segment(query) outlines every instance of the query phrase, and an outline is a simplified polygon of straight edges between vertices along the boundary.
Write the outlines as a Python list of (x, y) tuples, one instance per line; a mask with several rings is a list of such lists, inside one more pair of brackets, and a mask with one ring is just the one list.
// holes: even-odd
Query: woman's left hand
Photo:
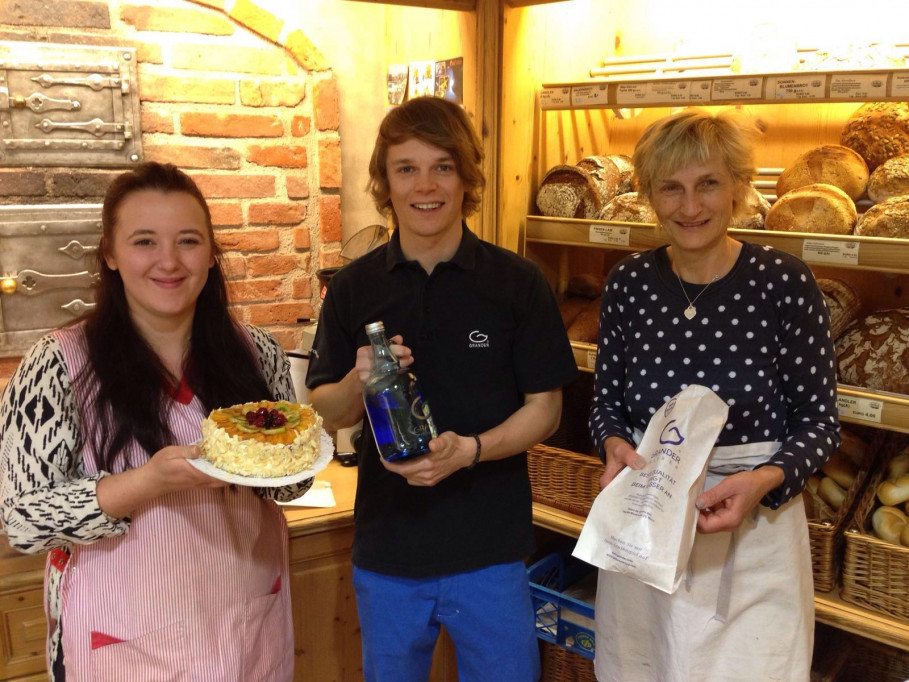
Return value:
[(731, 532), (737, 530), (745, 518), (759, 503), (768, 492), (782, 483), (784, 479), (783, 471), (775, 466), (766, 466), (752, 471), (744, 471), (726, 476), (717, 485), (701, 494), (695, 503), (699, 511), (697, 530), (702, 533)]

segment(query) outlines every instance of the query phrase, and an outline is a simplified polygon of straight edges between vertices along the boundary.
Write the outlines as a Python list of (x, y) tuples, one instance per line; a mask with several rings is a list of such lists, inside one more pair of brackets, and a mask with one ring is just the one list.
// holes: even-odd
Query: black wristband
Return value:
[(469, 470), (473, 469), (477, 464), (480, 458), (482, 447), (480, 438), (478, 434), (469, 434), (474, 438), (476, 442), (476, 452), (473, 461), (467, 468)]

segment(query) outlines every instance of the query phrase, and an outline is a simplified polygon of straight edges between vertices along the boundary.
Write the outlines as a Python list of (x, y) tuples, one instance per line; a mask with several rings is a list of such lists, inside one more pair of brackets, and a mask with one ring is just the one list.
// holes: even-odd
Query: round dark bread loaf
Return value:
[(772, 230), (813, 233), (851, 234), (856, 224), (858, 214), (853, 200), (842, 190), (832, 185), (817, 183), (794, 189), (778, 198), (769, 211), (765, 219), (765, 229)]
[(567, 329), (568, 338), (573, 341), (587, 343), (596, 343), (598, 336), (598, 328), (601, 303), (601, 298), (596, 298), (588, 301), (575, 318)]
[(570, 278), (567, 284), (566, 290), (566, 294), (570, 296), (580, 296), (589, 299), (597, 298), (602, 295), (604, 285), (606, 279), (605, 275), (593, 273), (581, 273)]
[(603, 205), (607, 204), (618, 192), (621, 181), (621, 174), (615, 163), (608, 156), (588, 156), (578, 161), (577, 166), (585, 170), (590, 174), (600, 193), (601, 200)]
[(605, 206), (598, 216), (598, 220), (652, 224), (656, 224), (659, 220), (646, 197), (637, 192), (629, 192), (617, 196)]
[(823, 145), (803, 153), (780, 174), (777, 183), (777, 197), (782, 196), (790, 191), (810, 184), (823, 183), (838, 187), (856, 201), (864, 194), (869, 178), (869, 172), (866, 162), (857, 152), (848, 147), (840, 145)]
[(568, 296), (557, 305), (559, 309), (564, 326), (567, 330), (581, 311), (589, 302), (590, 298), (575, 296)]
[(902, 394), (909, 394), (909, 309), (891, 309), (877, 311), (858, 319), (848, 326), (835, 342), (835, 347), (840, 383)]
[(909, 195), (909, 155), (901, 155), (887, 160), (875, 169), (870, 176), (867, 188), (867, 194), (870, 200), (877, 203), (893, 197)]
[(607, 156), (616, 166), (620, 174), (620, 183), (616, 195), (622, 194), (634, 191), (633, 183), (634, 169), (632, 158), (630, 156), (622, 154), (613, 154)]
[(816, 282), (824, 297), (827, 304), (831, 326), (831, 335), (835, 340), (856, 318), (862, 302), (855, 290), (847, 283), (839, 279), (829, 278), (818, 278)]
[(855, 231), (856, 235), (898, 238), (909, 238), (909, 196), (899, 196), (887, 199), (868, 208), (860, 219)]
[(841, 137), (841, 144), (855, 150), (866, 162), (871, 172), (888, 159), (905, 154), (909, 154), (909, 102), (871, 102), (861, 106), (846, 122)]
[(753, 186), (750, 186), (745, 196), (745, 205), (741, 213), (731, 222), (729, 227), (739, 229), (752, 229), (759, 230), (764, 229), (766, 216), (770, 209), (771, 205), (764, 195)]
[(585, 219), (595, 219), (604, 205), (599, 189), (589, 172), (585, 169), (569, 165), (559, 165), (550, 169), (546, 174), (537, 193), (536, 201), (538, 209), (543, 216)]

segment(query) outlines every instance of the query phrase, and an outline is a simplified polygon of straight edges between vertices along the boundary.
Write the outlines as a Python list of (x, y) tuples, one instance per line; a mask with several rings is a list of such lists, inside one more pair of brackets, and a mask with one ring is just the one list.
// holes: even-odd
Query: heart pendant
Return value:
[(689, 320), (693, 319), (696, 314), (696, 310), (693, 306), (689, 305), (684, 311), (684, 316)]

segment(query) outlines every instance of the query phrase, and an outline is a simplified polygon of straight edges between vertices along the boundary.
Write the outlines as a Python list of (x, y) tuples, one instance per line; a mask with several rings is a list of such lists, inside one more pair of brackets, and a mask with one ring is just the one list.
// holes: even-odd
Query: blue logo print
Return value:
[(672, 426), (676, 421), (674, 419), (667, 423), (662, 432), (659, 440), (660, 444), (680, 445), (685, 439), (676, 427)]

